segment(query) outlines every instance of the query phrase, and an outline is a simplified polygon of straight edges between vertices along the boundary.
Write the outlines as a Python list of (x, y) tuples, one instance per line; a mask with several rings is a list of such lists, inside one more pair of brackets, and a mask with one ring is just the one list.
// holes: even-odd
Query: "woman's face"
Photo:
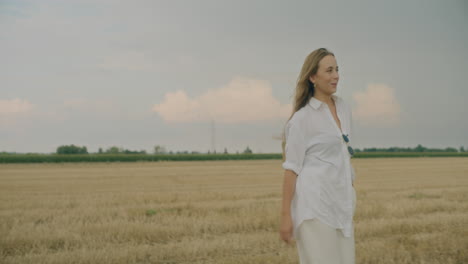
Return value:
[(339, 78), (338, 69), (337, 63), (335, 57), (332, 55), (328, 55), (320, 60), (318, 69), (316, 74), (309, 78), (312, 83), (314, 83), (316, 91), (317, 92), (325, 94), (330, 95), (336, 92)]

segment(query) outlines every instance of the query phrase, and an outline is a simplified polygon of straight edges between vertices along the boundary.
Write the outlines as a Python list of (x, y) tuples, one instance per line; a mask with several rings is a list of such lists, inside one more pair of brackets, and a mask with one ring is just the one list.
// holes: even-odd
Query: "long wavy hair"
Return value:
[[(313, 97), (315, 90), (314, 84), (310, 82), (309, 77), (317, 73), (319, 63), (325, 56), (330, 55), (334, 56), (335, 54), (325, 48), (319, 48), (310, 53), (306, 58), (303, 65), (300, 73), (298, 77), (295, 92), (293, 104), (293, 110), (290, 116), (287, 121), (291, 119), (295, 112), (296, 112), (303, 107), (308, 103), (311, 97)], [(282, 152), (283, 162), (285, 159), (285, 147), (286, 143), (285, 132), (285, 126), (282, 135)]]

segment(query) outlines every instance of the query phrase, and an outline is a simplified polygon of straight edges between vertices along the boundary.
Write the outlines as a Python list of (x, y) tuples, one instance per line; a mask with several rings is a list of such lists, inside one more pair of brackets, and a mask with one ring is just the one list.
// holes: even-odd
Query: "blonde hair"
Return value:
[[(296, 112), (303, 107), (308, 103), (311, 97), (313, 97), (315, 90), (314, 84), (310, 82), (309, 77), (317, 73), (319, 63), (325, 56), (330, 55), (334, 56), (335, 54), (325, 48), (319, 48), (310, 53), (306, 58), (303, 65), (300, 73), (298, 77), (295, 92), (293, 104), (293, 111), (287, 121), (291, 119), (295, 112)], [(282, 139), (282, 153), (283, 161), (285, 161), (285, 147), (286, 143), (285, 132), (283, 128)]]

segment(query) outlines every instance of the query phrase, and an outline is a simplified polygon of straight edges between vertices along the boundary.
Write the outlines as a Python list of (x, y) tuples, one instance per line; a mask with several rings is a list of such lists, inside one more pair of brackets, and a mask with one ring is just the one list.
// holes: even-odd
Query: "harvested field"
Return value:
[[(280, 242), (278, 233), (283, 173), (280, 159), (239, 161), (138, 162), (127, 163), (0, 164), (0, 263), (165, 263), (264, 263), (273, 264), (298, 263), (296, 248)], [(358, 198), (355, 218), (356, 248), (357, 264), (424, 263), (459, 264), (468, 262), (468, 158), (448, 157), (435, 158), (388, 158), (352, 159), (357, 175), (355, 186)]]

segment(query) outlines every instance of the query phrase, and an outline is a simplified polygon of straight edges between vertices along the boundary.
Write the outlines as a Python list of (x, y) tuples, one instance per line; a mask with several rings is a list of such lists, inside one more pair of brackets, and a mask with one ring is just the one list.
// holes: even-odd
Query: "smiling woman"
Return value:
[(350, 108), (341, 97), (335, 95), (339, 78), (337, 63), (334, 54), (323, 47), (312, 52), (305, 60), (297, 85), (293, 113), (286, 124), (283, 154), (285, 174), (283, 192), (283, 208), (280, 234), (283, 241), (290, 242), (293, 236), (297, 241), (300, 262), (309, 264), (320, 263), (349, 264), (355, 263), (354, 229), (353, 221), (356, 199), (356, 195), (353, 184), (354, 180), (354, 170), (350, 161), (353, 153), (347, 144), (352, 142), (351, 127), (352, 117)]

